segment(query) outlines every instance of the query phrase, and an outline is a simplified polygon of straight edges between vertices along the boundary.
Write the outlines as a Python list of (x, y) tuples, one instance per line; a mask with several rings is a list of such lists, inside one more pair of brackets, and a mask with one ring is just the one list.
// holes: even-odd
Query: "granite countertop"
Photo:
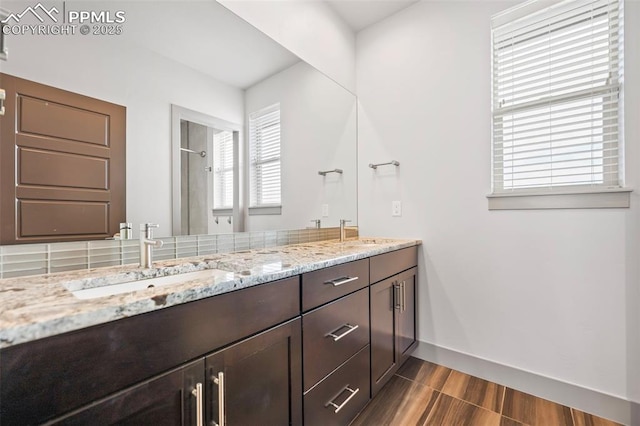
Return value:
[[(0, 280), (0, 349), (42, 338), (51, 336), (224, 293), (387, 252), (420, 244), (419, 240), (362, 238), (341, 242), (335, 240), (171, 260), (155, 262), (152, 269), (140, 269), (138, 264), (6, 279)], [(126, 293), (89, 299), (79, 299), (68, 290), (115, 284), (131, 281), (198, 271), (207, 269), (219, 269), (229, 273), (205, 279), (194, 279), (161, 287), (148, 288)]]

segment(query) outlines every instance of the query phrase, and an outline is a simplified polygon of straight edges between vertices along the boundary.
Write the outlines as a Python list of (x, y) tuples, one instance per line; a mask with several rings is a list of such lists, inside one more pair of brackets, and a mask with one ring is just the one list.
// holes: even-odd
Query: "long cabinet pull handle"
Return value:
[(406, 308), (406, 281), (403, 280), (401, 286), (402, 293), (401, 304), (401, 312), (405, 312)]
[(0, 89), (0, 116), (6, 115), (5, 114), (5, 107), (4, 103), (6, 98), (6, 93), (4, 89)]
[(204, 426), (203, 413), (203, 387), (202, 383), (197, 383), (195, 387), (191, 392), (196, 399), (196, 426)]
[(330, 284), (336, 287), (359, 279), (359, 277), (350, 277), (346, 276), (344, 277), (336, 278), (331, 280), (325, 281), (324, 284)]
[[(326, 334), (325, 337), (332, 337), (335, 343), (341, 339), (354, 331), (359, 328), (359, 325), (351, 325), (347, 323), (339, 327), (331, 332)], [(349, 328), (345, 332), (339, 335), (336, 335), (335, 332), (345, 327)]]
[[(360, 389), (356, 388), (355, 390), (351, 388), (348, 385), (343, 389), (333, 398), (325, 404), (325, 408), (331, 406), (335, 407), (334, 413), (338, 413), (341, 409), (345, 407), (350, 400), (358, 393)], [(351, 394), (339, 405), (334, 402), (335, 399), (342, 394), (346, 389)]]
[(397, 282), (393, 284), (393, 305), (394, 309), (399, 310), (401, 309), (401, 300), (400, 295), (401, 297), (400, 290), (400, 283), (399, 285)]
[(218, 423), (212, 421), (213, 426), (225, 426), (225, 398), (224, 373), (220, 371), (217, 375), (212, 377), (213, 382), (218, 386)]

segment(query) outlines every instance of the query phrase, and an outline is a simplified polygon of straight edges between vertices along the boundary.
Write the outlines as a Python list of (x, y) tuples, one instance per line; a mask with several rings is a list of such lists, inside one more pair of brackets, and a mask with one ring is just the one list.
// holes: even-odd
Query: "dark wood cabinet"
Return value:
[(302, 311), (314, 308), (302, 315), (303, 333), (303, 359), (304, 419), (305, 425), (329, 425), (344, 426), (348, 425), (369, 400), (370, 391), (369, 310), (369, 259), (360, 260), (304, 274), (302, 278)]
[(301, 351), (301, 333), (300, 318), (287, 323), (236, 344), (206, 357), (207, 395), (206, 414), (207, 424), (221, 424), (221, 416), (225, 419), (224, 424), (229, 426), (244, 425), (302, 425), (302, 374)]
[(370, 308), (371, 316), (371, 388), (373, 396), (394, 373), (398, 361), (395, 345), (395, 279), (391, 278), (372, 285), (371, 290)]
[[(398, 272), (397, 266), (404, 267), (413, 264), (411, 268), (371, 285), (370, 291), (371, 339), (371, 394), (372, 398), (380, 390), (406, 360), (417, 345), (416, 309), (417, 305), (417, 261), (416, 252), (413, 248), (401, 250), (372, 258), (372, 276), (385, 276), (394, 271)], [(374, 275), (373, 270), (379, 271)]]
[(61, 416), (127, 388), (161, 374), (300, 315), (299, 277), (297, 276), (220, 295), (55, 336), (3, 349), (0, 358), (2, 377), (0, 381), (0, 422), (3, 426), (37, 424)]
[(162, 426), (189, 425), (196, 425), (197, 409), (198, 411), (197, 397), (194, 393), (197, 383), (204, 383), (204, 360), (201, 359), (153, 379), (147, 381), (88, 406), (75, 412), (47, 423), (47, 425), (83, 426), (89, 424), (98, 426), (107, 425), (125, 425), (136, 426), (144, 424), (150, 424)]
[(136, 425), (148, 424), (174, 426), (197, 426), (199, 416), (209, 424), (221, 424), (220, 417), (224, 416), (224, 424), (229, 426), (266, 424), (271, 425), (302, 425), (301, 352), (301, 332), (300, 319), (295, 319), (237, 343), (229, 347), (104, 399), (49, 423), (53, 425)]
[(417, 249), (412, 247), (248, 288), (6, 348), (0, 352), (0, 422), (3, 426), (41, 424), (80, 425), (180, 425), (189, 426), (221, 424), (222, 417), (226, 426), (247, 425), (347, 425), (405, 361), (416, 346)]
[(416, 315), (417, 307), (417, 268), (413, 268), (400, 274), (397, 279), (398, 286), (399, 309), (395, 311), (397, 312), (396, 340), (399, 362), (401, 364), (409, 357), (410, 353), (417, 343)]

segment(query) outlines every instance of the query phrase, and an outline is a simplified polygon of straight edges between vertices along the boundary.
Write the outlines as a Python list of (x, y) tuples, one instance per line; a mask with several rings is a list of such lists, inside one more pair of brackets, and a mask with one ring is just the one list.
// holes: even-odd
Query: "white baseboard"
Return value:
[(568, 406), (627, 425), (640, 426), (640, 404), (619, 397), (558, 380), (514, 367), (498, 363), (454, 350), (421, 341), (412, 355), (418, 358), (451, 368), (478, 377), (527, 393)]

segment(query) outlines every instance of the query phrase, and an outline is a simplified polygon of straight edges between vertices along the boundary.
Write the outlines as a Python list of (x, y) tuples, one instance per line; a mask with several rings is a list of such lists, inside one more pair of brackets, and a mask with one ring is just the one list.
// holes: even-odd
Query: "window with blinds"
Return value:
[(276, 104), (259, 111), (249, 114), (249, 123), (250, 189), (250, 207), (258, 207), (281, 206), (281, 164), (280, 121), (280, 105)]
[(493, 193), (521, 192), (535, 190), (583, 190), (592, 187), (618, 188), (622, 185), (621, 166), (622, 134), (619, 116), (623, 69), (622, 62), (622, 0), (573, 0), (561, 2), (545, 9), (509, 20), (509, 12), (492, 21), (493, 55), (492, 109), (493, 115)]
[(213, 209), (229, 209), (233, 208), (233, 199), (234, 183), (233, 179), (234, 173), (233, 131), (221, 131), (213, 135), (213, 166), (214, 170), (213, 179)]

